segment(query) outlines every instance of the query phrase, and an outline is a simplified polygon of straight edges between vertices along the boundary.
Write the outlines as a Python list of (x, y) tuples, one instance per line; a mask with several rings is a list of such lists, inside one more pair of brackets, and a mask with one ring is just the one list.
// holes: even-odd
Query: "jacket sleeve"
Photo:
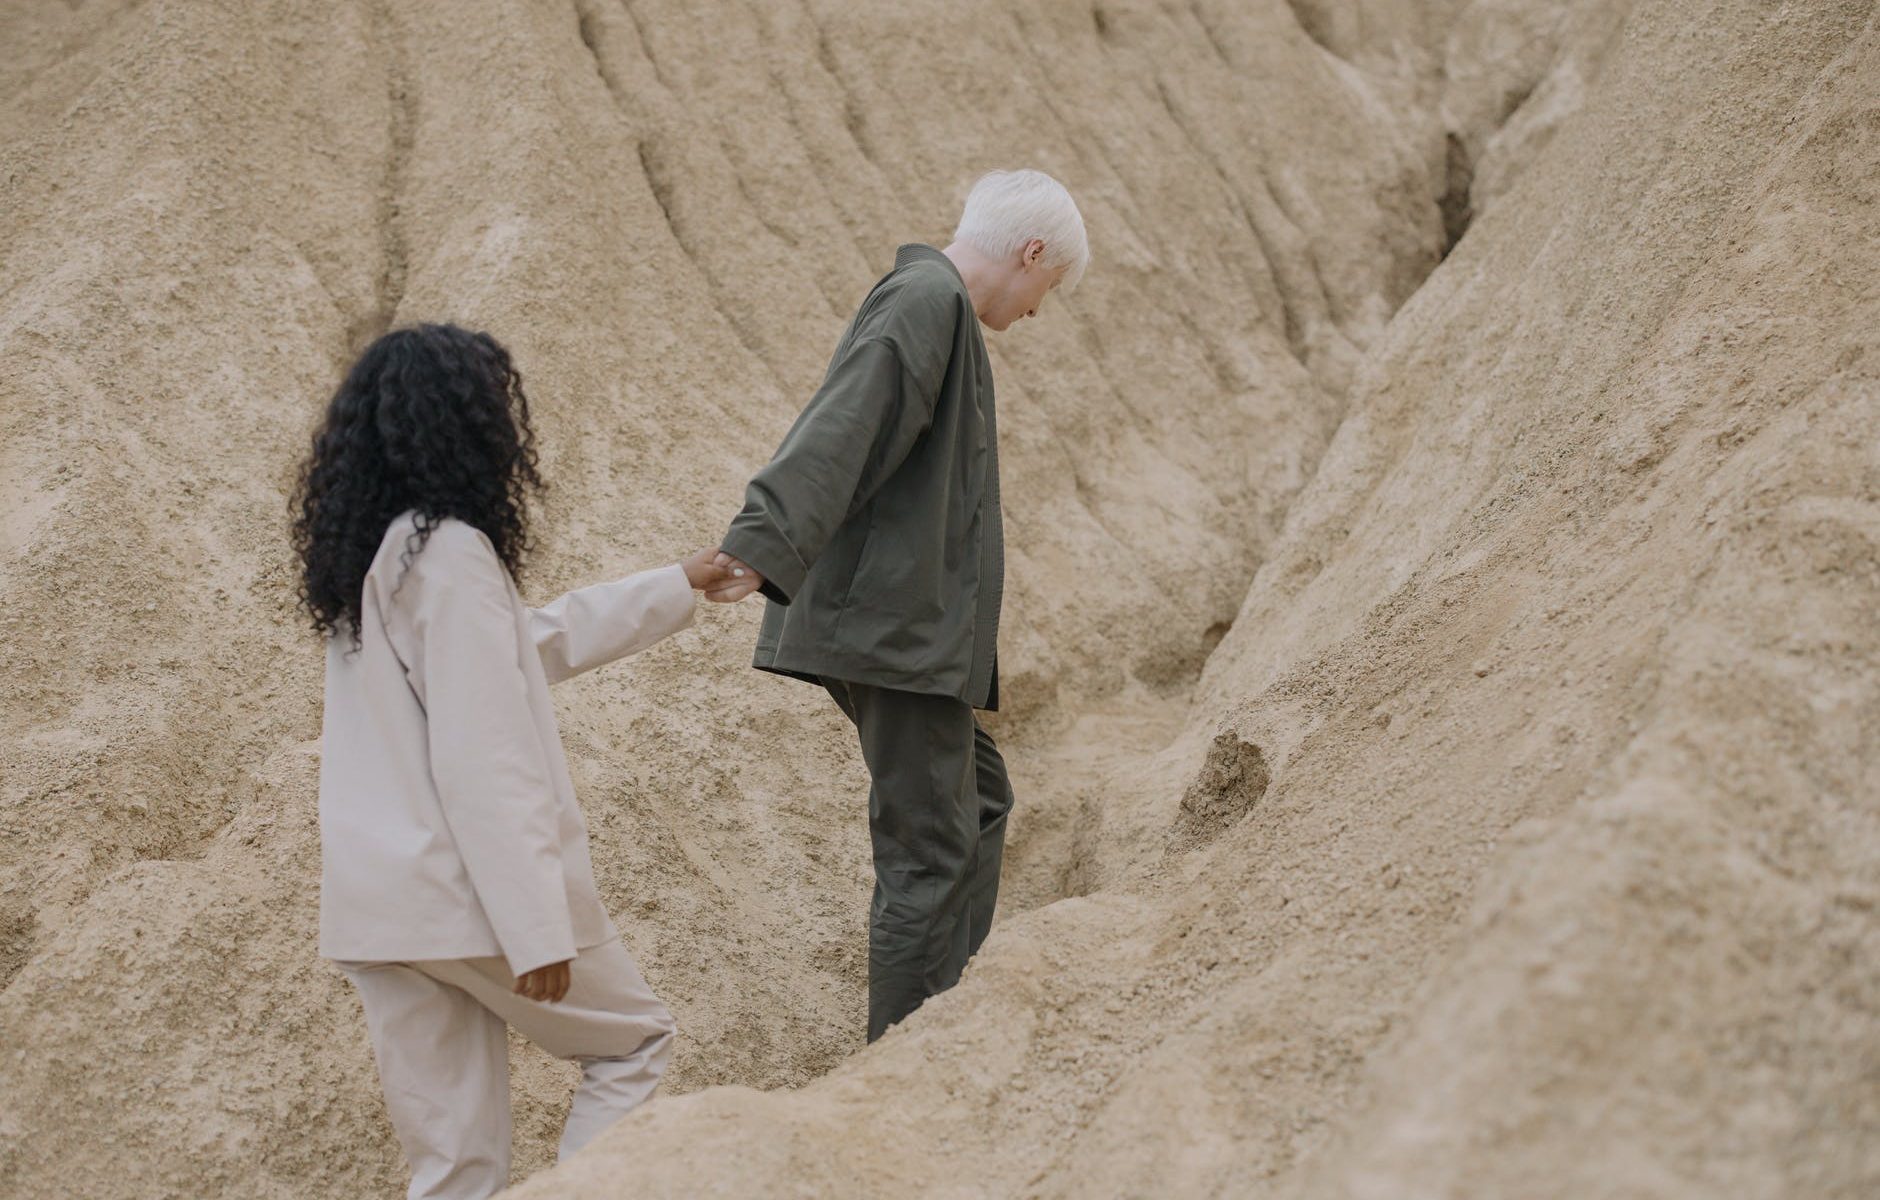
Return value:
[(528, 610), (529, 629), (549, 683), (555, 683), (640, 651), (693, 623), (696, 597), (682, 566), (675, 564), (567, 593), (545, 606)]
[(939, 389), (910, 375), (892, 342), (881, 338), (862, 338), (850, 343), (832, 364), (824, 382), (797, 419), (772, 460), (748, 483), (745, 506), (732, 522), (720, 548), (750, 565), (765, 578), (764, 595), (778, 603), (787, 605), (837, 529), (901, 463), (931, 423)]
[(536, 727), (519, 656), (534, 649), (521, 646), (512, 588), (504, 566), (482, 533), (458, 521), (441, 522), (414, 558), (391, 598), (392, 618), (407, 624), (407, 675), (425, 710), (431, 772), (446, 822), (470, 880), (512, 971), (519, 975), (540, 966), (573, 958), (576, 950), (561, 855), (558, 807), (546, 754)]

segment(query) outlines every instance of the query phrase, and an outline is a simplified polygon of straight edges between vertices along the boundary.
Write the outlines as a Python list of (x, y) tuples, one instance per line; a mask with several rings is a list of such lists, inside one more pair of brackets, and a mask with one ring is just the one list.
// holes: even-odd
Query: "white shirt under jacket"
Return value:
[(416, 523), (409, 512), (391, 523), (364, 581), (359, 651), (346, 630), (328, 639), (319, 806), (323, 857), (320, 953), (333, 959), (406, 961), (503, 955), (517, 975), (617, 936), (593, 882), (585, 820), (573, 794), (548, 685), (645, 648), (692, 623), (696, 597), (678, 564), (571, 592), (541, 608), (527, 608), (485, 534), (454, 518), (440, 522), (407, 567), (401, 561)]

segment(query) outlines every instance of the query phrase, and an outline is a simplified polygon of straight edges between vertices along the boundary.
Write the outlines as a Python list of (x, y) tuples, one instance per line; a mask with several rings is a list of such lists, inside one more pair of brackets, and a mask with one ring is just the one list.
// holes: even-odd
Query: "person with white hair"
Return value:
[(751, 481), (714, 564), (726, 572), (709, 598), (734, 601), (759, 590), (768, 600), (753, 665), (823, 685), (855, 725), (872, 782), (869, 813), (876, 881), (870, 919), (868, 1040), (873, 1042), (930, 996), (952, 986), (989, 931), (997, 897), (1005, 824), (1014, 799), (1000, 753), (973, 713), (998, 708), (996, 638), (1003, 586), (1003, 549), (993, 380), (980, 325), (999, 332), (1036, 313), (1051, 290), (1073, 290), (1087, 267), (1088, 250), (1082, 217), (1065, 187), (1042, 172), (1023, 170), (987, 174), (972, 187), (953, 241), (942, 250), (916, 243), (900, 246), (893, 269), (872, 287), (837, 346), (828, 373), (768, 464)]

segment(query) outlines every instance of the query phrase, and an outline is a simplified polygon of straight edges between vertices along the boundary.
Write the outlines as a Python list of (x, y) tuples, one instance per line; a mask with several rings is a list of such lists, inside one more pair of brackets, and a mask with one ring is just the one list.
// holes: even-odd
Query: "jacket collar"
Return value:
[(931, 259), (943, 262), (957, 275), (958, 271), (949, 258), (939, 249), (923, 243), (905, 243), (898, 248), (895, 261), (895, 265), (897, 269), (923, 259)]

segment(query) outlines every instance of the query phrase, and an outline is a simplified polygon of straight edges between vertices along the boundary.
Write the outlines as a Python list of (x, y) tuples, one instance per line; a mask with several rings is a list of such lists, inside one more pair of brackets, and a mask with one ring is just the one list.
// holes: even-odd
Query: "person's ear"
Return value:
[(1044, 253), (1045, 245), (1041, 239), (1032, 239), (1025, 247), (1024, 261), (1027, 266), (1036, 265)]

